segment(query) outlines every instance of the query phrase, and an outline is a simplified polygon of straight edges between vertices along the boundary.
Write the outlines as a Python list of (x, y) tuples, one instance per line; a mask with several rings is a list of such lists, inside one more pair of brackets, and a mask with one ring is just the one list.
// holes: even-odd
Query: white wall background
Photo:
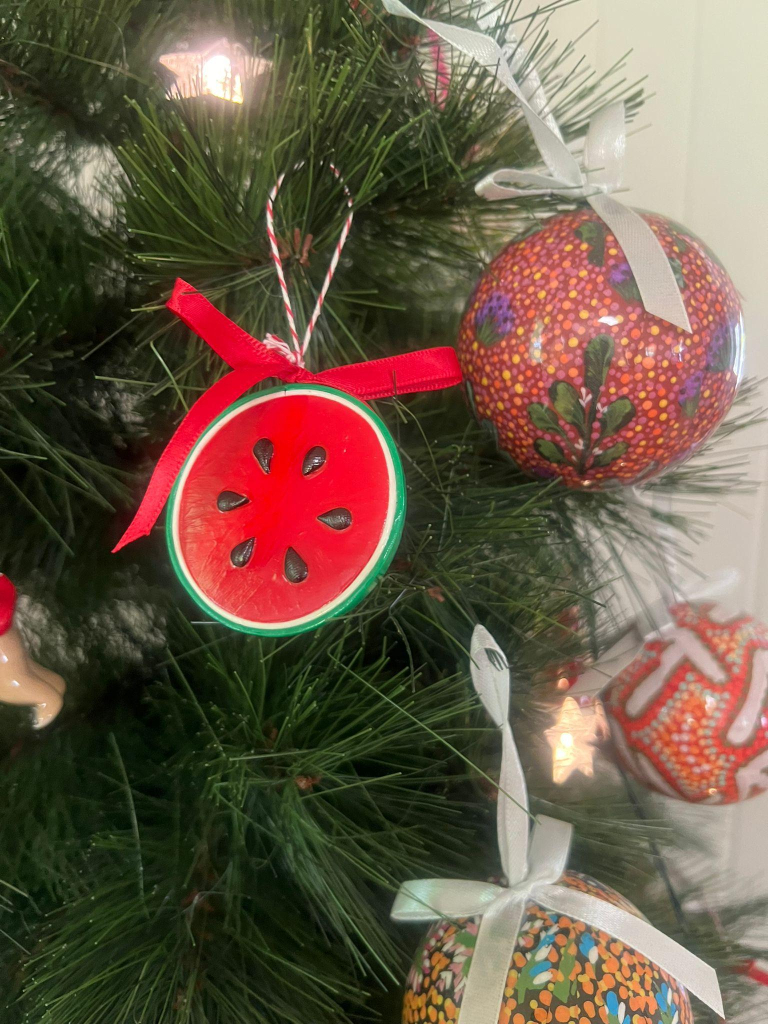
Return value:
[[(605, 71), (629, 49), (627, 79), (648, 76), (646, 88), (652, 94), (635, 125), (648, 127), (629, 139), (626, 180), (629, 203), (677, 218), (709, 243), (728, 268), (744, 301), (747, 342), (747, 374), (768, 378), (768, 34), (768, 0), (579, 0), (551, 15), (551, 33), (562, 42), (578, 38), (593, 21), (599, 22), (577, 46), (599, 73)], [(739, 496), (706, 510), (713, 530), (698, 552), (697, 564), (705, 573), (736, 566), (743, 574), (737, 603), (768, 621), (768, 487), (760, 486), (752, 496)], [(726, 878), (732, 878), (735, 892), (743, 893), (747, 881), (768, 892), (764, 856), (768, 841), (768, 797), (767, 793), (745, 805), (726, 809), (694, 809), (693, 821), (718, 844), (716, 854)], [(755, 447), (750, 456), (751, 474), (755, 480), (768, 481), (768, 427), (753, 429), (744, 443)], [(532, 11), (537, 5), (525, 0), (520, 12)]]

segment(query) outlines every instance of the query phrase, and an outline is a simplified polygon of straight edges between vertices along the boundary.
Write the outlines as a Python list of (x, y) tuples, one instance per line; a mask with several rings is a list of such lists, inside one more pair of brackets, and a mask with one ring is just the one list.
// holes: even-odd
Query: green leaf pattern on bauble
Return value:
[(574, 231), (578, 238), (589, 246), (587, 257), (592, 265), (600, 267), (604, 266), (606, 241), (607, 232), (604, 223), (600, 220), (588, 220), (579, 225)]
[(582, 436), (584, 435), (585, 425), (584, 409), (582, 406), (579, 394), (571, 384), (565, 381), (556, 381), (550, 388), (549, 392), (555, 414), (567, 423), (577, 429)]
[(621, 397), (608, 405), (600, 421), (600, 439), (617, 433), (631, 422), (635, 415), (635, 408), (632, 402), (626, 397)]
[(553, 464), (561, 464), (568, 461), (562, 448), (557, 443), (541, 438), (537, 438), (533, 444), (538, 454)]
[(627, 441), (616, 441), (603, 445), (604, 441), (613, 437), (630, 424), (636, 414), (635, 406), (627, 397), (621, 397), (609, 403), (600, 402), (600, 398), (614, 355), (614, 342), (610, 335), (598, 334), (590, 340), (584, 351), (584, 387), (579, 391), (568, 381), (555, 381), (549, 388), (550, 405), (531, 403), (528, 408), (529, 419), (537, 429), (558, 437), (557, 441), (543, 437), (535, 438), (534, 448), (543, 459), (555, 465), (568, 464), (583, 476), (591, 468), (603, 468), (621, 457), (630, 449)]

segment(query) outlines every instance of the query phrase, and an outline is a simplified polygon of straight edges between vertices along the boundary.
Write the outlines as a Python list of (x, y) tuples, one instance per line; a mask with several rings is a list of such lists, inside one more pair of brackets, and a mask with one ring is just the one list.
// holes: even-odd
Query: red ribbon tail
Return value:
[(171, 297), (165, 305), (232, 367), (253, 363), (255, 359), (276, 358), (279, 364), (286, 361), (273, 353), (222, 313), (191, 285), (181, 279), (177, 279)]
[(203, 431), (230, 405), (256, 384), (274, 371), (257, 365), (235, 369), (217, 382), (196, 401), (182, 421), (159, 459), (138, 509), (129, 526), (113, 550), (113, 554), (140, 537), (148, 535), (159, 517), (184, 462)]
[(333, 387), (366, 401), (418, 392), (437, 390), (460, 384), (463, 378), (455, 350), (451, 347), (445, 346), (402, 354), (362, 363), (350, 364), (323, 371), (315, 376), (315, 382)]

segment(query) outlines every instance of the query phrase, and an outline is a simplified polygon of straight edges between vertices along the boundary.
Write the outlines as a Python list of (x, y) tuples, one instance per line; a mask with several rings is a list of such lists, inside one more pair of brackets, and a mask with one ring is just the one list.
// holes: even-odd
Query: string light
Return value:
[(240, 43), (231, 43), (224, 37), (197, 50), (191, 49), (163, 54), (158, 61), (175, 75), (175, 81), (168, 93), (185, 99), (208, 95), (239, 104), (244, 102), (249, 85), (255, 77), (271, 69), (272, 61), (262, 58), (253, 58)]
[(595, 742), (608, 735), (608, 725), (601, 701), (585, 698), (583, 703), (568, 695), (559, 709), (555, 723), (544, 733), (552, 751), (553, 781), (558, 785), (564, 783), (575, 770), (588, 777), (594, 776)]

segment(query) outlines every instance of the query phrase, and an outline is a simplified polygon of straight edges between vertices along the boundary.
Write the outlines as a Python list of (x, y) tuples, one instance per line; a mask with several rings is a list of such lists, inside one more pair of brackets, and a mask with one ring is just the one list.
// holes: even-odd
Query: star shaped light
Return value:
[(183, 98), (190, 98), (206, 95), (213, 96), (236, 103), (243, 103), (248, 86), (255, 76), (269, 70), (273, 62), (262, 58), (252, 58), (241, 44), (230, 42), (224, 37), (197, 50), (192, 49), (162, 54), (158, 61), (176, 76), (171, 92)]
[(591, 778), (594, 774), (595, 741), (607, 735), (608, 728), (602, 703), (598, 700), (588, 700), (582, 705), (575, 698), (567, 696), (560, 707), (555, 724), (543, 733), (552, 750), (553, 768), (553, 781), (557, 784), (563, 784), (575, 770)]

